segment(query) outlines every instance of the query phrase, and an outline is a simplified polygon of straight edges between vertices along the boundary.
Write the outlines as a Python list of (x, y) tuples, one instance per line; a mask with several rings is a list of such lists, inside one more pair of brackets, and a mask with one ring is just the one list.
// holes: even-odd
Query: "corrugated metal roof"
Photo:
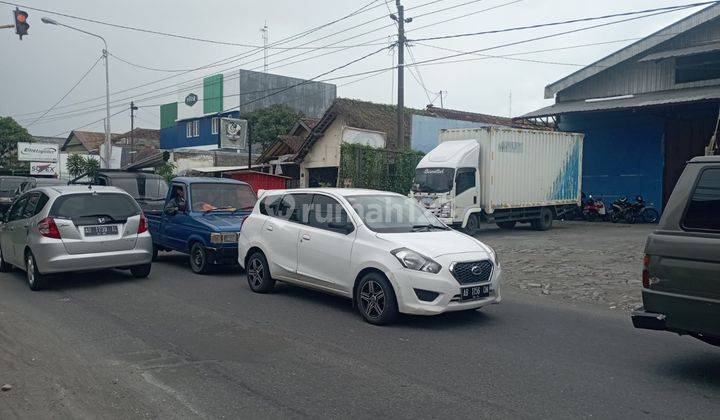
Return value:
[(686, 56), (706, 52), (720, 50), (720, 42), (714, 42), (690, 47), (658, 52), (658, 53), (650, 54), (637, 61), (643, 62), (659, 60), (668, 58)]
[(606, 69), (638, 55), (666, 41), (672, 37), (687, 31), (720, 16), (720, 4), (714, 4), (704, 9), (668, 26), (641, 40), (636, 42), (561, 79), (545, 87), (545, 99), (553, 98), (555, 94), (569, 87), (597, 74)]
[(520, 118), (535, 118), (571, 113), (614, 110), (616, 109), (637, 108), (703, 101), (720, 99), (720, 87), (708, 87), (669, 91), (655, 92), (629, 97), (620, 98), (603, 101), (574, 101), (562, 102), (525, 114)]

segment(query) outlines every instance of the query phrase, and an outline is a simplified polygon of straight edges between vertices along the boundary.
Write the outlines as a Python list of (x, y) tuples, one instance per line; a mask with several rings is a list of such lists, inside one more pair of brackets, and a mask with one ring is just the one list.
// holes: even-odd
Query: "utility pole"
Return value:
[(261, 29), (263, 44), (264, 72), (267, 73), (268, 71), (268, 47), (267, 49), (269, 38), (269, 29), (267, 23), (267, 21), (265, 21), (265, 25)]
[(398, 88), (397, 111), (397, 146), (400, 150), (405, 148), (404, 117), (404, 51), (406, 42), (404, 24), (412, 22), (412, 18), (405, 19), (404, 14), (404, 7), (401, 3), (401, 0), (396, 0), (396, 4), (398, 15), (391, 14), (390, 17), (397, 22), (398, 32), (398, 40), (397, 44), (398, 56)]
[(134, 105), (134, 101), (131, 101), (130, 106), (130, 114), (131, 124), (130, 137), (131, 149), (130, 153), (131, 157), (131, 163), (134, 163), (135, 158), (134, 133), (134, 111), (138, 110), (138, 107)]

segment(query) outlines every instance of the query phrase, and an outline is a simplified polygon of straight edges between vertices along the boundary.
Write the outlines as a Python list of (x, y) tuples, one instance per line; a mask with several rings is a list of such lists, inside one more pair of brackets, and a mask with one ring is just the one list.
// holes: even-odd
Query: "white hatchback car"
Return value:
[(276, 280), (283, 281), (351, 298), (366, 321), (375, 324), (383, 324), (393, 321), (398, 313), (432, 315), (450, 311), (472, 310), (501, 301), (500, 288), (501, 269), (493, 249), (474, 238), (450, 229), (410, 198), (395, 193), (355, 189), (308, 189), (267, 191), (259, 200), (252, 213), (243, 224), (239, 238), (239, 264), (246, 269), (249, 286), (253, 291), (261, 293), (272, 291)]

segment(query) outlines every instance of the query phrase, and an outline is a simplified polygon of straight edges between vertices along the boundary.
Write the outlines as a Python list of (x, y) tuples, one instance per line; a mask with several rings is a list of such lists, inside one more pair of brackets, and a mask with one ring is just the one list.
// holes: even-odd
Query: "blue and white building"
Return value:
[(160, 124), (161, 128), (160, 145), (162, 149), (183, 149), (212, 150), (219, 148), (219, 140), (220, 118), (225, 117), (239, 118), (244, 114), (274, 105), (285, 105), (311, 118), (319, 118), (332, 103), (336, 96), (336, 85), (299, 79), (245, 70), (240, 70), (206, 77), (201, 82), (192, 82), (178, 86), (177, 101), (161, 106)]

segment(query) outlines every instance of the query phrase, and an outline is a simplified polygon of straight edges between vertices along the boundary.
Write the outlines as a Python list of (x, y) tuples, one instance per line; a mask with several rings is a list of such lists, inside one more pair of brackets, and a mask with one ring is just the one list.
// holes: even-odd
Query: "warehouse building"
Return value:
[(555, 124), (559, 130), (584, 133), (583, 192), (601, 197), (608, 203), (620, 196), (642, 195), (658, 207), (665, 205), (687, 161), (694, 156), (702, 155), (716, 128), (720, 102), (720, 5), (712, 5), (545, 87), (545, 98), (555, 98), (555, 104), (527, 114), (520, 118)]

